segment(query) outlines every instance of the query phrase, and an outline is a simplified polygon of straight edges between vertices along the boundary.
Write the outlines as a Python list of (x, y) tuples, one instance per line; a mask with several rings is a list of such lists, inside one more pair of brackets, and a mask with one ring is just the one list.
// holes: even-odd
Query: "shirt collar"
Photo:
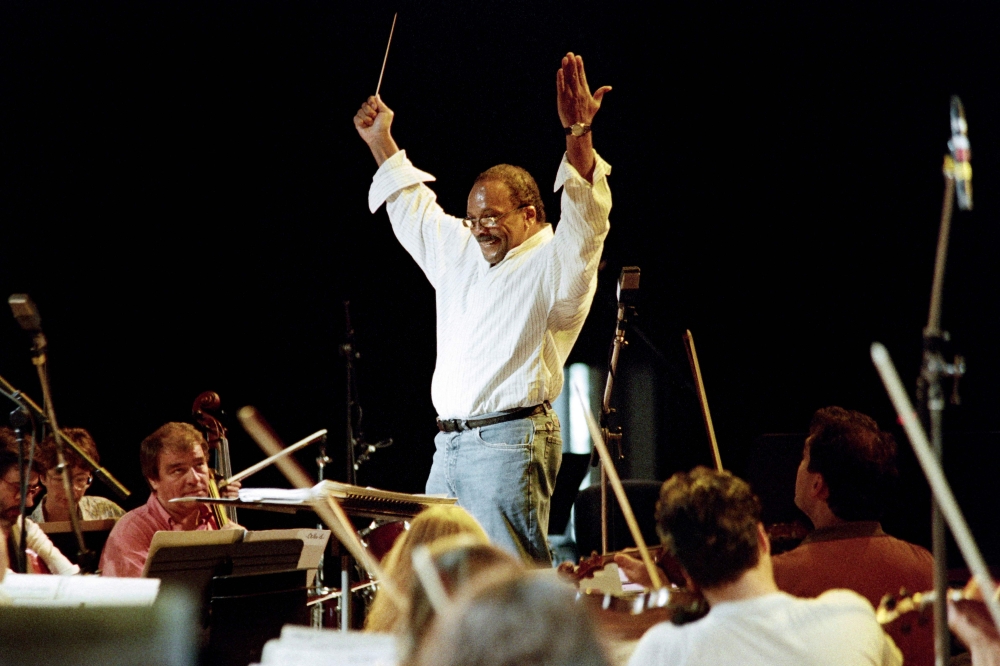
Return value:
[[(500, 265), (509, 258), (531, 250), (550, 241), (555, 236), (551, 223), (544, 223), (541, 229), (515, 248), (509, 250), (507, 254), (502, 261), (497, 263), (496, 266)], [(482, 260), (480, 263), (482, 274), (492, 267), (480, 253)]]
[[(160, 502), (155, 491), (150, 493), (149, 499), (147, 502), (151, 512), (161, 524), (166, 525), (169, 530), (174, 531), (182, 529), (181, 525), (173, 518)], [(199, 504), (199, 513), (198, 526), (211, 522), (214, 524), (214, 519), (210, 508), (204, 504)]]
[(817, 529), (803, 539), (802, 544), (809, 543), (844, 539), (885, 536), (879, 521), (850, 521), (836, 525)]

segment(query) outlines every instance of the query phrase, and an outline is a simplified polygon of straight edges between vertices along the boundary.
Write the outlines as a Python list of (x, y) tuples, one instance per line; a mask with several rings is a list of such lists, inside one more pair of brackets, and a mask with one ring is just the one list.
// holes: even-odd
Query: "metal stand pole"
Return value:
[[(953, 136), (949, 146), (953, 154), (945, 155), (943, 171), (945, 186), (927, 325), (923, 332), (923, 354), (921, 371), (917, 387), (918, 404), (926, 409), (931, 436), (931, 449), (940, 467), (943, 456), (942, 424), (945, 400), (941, 382), (943, 376), (952, 377), (954, 381), (951, 402), (958, 405), (958, 381), (966, 369), (964, 359), (957, 355), (950, 364), (945, 361), (942, 352), (942, 344), (949, 340), (948, 333), (941, 330), (941, 314), (944, 279), (957, 177), (963, 179), (958, 203), (962, 209), (971, 209), (971, 169), (968, 165), (969, 154), (964, 109), (957, 95), (951, 98), (951, 120)], [(934, 611), (935, 633), (935, 666), (944, 666), (950, 657), (950, 634), (947, 624), (946, 594), (948, 583), (948, 573), (945, 523), (938, 497), (936, 493), (932, 503), (931, 526), (935, 592)]]
[[(616, 450), (616, 458), (620, 460), (624, 457), (621, 446), (622, 430), (617, 421), (616, 411), (611, 407), (611, 398), (621, 349), (628, 344), (625, 338), (628, 312), (635, 312), (634, 306), (638, 293), (640, 269), (636, 267), (623, 267), (618, 285), (618, 297), (617, 322), (605, 388), (603, 396), (600, 422), (603, 441), (609, 445), (614, 442)], [(608, 553), (608, 476), (605, 466), (602, 465), (600, 478), (601, 490), (601, 536), (602, 554)], [(597, 464), (597, 446), (595, 442), (591, 464)]]

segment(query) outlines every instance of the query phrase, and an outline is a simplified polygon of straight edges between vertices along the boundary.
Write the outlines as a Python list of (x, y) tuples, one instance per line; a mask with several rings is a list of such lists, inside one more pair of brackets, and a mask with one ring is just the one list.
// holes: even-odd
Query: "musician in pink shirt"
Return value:
[[(210, 471), (207, 462), (208, 445), (201, 433), (190, 424), (173, 422), (161, 427), (143, 441), (140, 448), (140, 461), (143, 473), (152, 491), (146, 504), (125, 514), (116, 524), (109, 536), (101, 558), (100, 567), (104, 576), (133, 577), (141, 576), (154, 534), (158, 531), (186, 531), (219, 529), (208, 505), (197, 503), (170, 503), (171, 499), (182, 497), (207, 497)], [(226, 486), (223, 495), (233, 497), (238, 496), (239, 482)], [(236, 524), (226, 526), (243, 529)]]

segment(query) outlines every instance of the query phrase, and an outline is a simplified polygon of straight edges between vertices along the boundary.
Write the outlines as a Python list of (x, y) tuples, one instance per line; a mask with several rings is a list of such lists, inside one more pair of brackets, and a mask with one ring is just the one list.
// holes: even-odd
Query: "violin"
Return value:
[[(232, 472), (226, 429), (218, 419), (209, 412), (221, 409), (221, 397), (216, 393), (209, 390), (198, 395), (192, 406), (192, 416), (201, 428), (209, 447), (210, 455), (209, 496), (216, 499), (220, 498), (219, 479), (230, 479)], [(237, 522), (235, 507), (214, 504), (210, 505), (220, 530), (231, 522)]]
[(708, 614), (708, 603), (701, 593), (684, 588), (664, 587), (657, 590), (640, 593), (626, 593), (620, 596), (605, 594), (594, 594), (581, 590), (576, 593), (576, 601), (589, 609), (602, 633), (617, 640), (637, 640), (653, 625), (668, 621), (678, 626), (699, 619)]
[[(924, 616), (935, 602), (936, 594), (934, 590), (923, 592), (909, 593), (904, 589), (897, 595), (887, 594), (882, 598), (876, 611), (876, 620), (883, 625), (890, 624), (909, 614), (914, 612), (918, 614), (917, 623), (925, 623), (929, 621)], [(955, 602), (966, 600), (983, 601), (983, 594), (973, 580), (963, 589), (947, 589), (945, 599)], [(994, 599), (1000, 599), (1000, 587), (996, 587), (993, 594)]]
[(582, 582), (613, 562), (618, 553), (639, 557), (639, 548), (625, 549), (616, 553), (599, 554), (595, 552), (589, 557), (580, 559), (579, 565), (563, 561), (556, 570), (563, 578), (572, 582), (579, 588), (575, 599), (590, 609), (598, 625), (605, 634), (620, 640), (636, 640), (654, 624), (667, 621), (679, 625), (699, 619), (708, 613), (708, 603), (700, 591), (689, 585), (682, 567), (667, 551), (663, 545), (648, 548), (649, 554), (666, 575), (670, 585), (647, 592), (627, 592), (621, 595), (602, 594), (583, 589)]
[[(579, 563), (575, 565), (570, 562), (563, 562), (557, 567), (557, 571), (566, 579), (578, 586), (584, 579), (593, 577), (594, 573), (601, 570), (609, 564), (613, 563), (616, 555), (621, 554), (639, 558), (640, 552), (638, 548), (627, 548), (620, 551), (601, 555), (594, 551), (590, 557), (585, 558), (581, 557)], [(680, 563), (669, 554), (663, 545), (649, 546), (648, 551), (654, 562), (665, 573), (669, 583), (674, 586), (681, 588), (688, 587), (688, 582)]]

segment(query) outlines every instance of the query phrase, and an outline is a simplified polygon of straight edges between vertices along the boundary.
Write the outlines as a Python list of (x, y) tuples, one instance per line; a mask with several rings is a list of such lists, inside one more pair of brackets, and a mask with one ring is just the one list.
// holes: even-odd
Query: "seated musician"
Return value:
[(500, 569), (479, 575), (465, 585), (441, 610), (414, 656), (401, 662), (405, 666), (611, 666), (606, 648), (596, 634), (590, 615), (582, 604), (574, 603), (572, 592), (561, 583), (538, 572), (513, 573), (509, 570)]
[[(382, 565), (386, 575), (394, 581), (402, 594), (410, 595), (414, 577), (411, 554), (417, 547), (431, 544), (440, 539), (456, 535), (466, 535), (485, 545), (489, 540), (483, 528), (477, 520), (463, 508), (456, 505), (439, 505), (429, 507), (420, 512), (411, 522), (409, 529), (400, 535), (382, 561)], [(384, 588), (379, 588), (365, 621), (364, 629), (368, 631), (404, 634), (407, 630), (406, 619), (392, 599), (387, 598)]]
[[(36, 459), (43, 472), (41, 480), (47, 491), (35, 508), (30, 517), (35, 523), (70, 521), (69, 502), (64, 489), (62, 475), (57, 467), (58, 460), (54, 436), (50, 434), (37, 446)], [(110, 499), (85, 494), (93, 481), (91, 471), (81, 456), (68, 445), (64, 445), (64, 453), (73, 493), (81, 520), (119, 519), (126, 512)], [(100, 461), (96, 445), (90, 433), (82, 428), (63, 428), (62, 433), (71, 440), (96, 462)]]
[(718, 664), (723, 663), (764, 664), (901, 665), (902, 655), (877, 622), (871, 605), (857, 593), (845, 590), (828, 591), (815, 599), (800, 599), (778, 590), (773, 573), (769, 540), (760, 519), (761, 505), (747, 483), (731, 474), (700, 467), (689, 473), (677, 473), (663, 484), (656, 508), (657, 527), (667, 551), (679, 561), (692, 581), (699, 587), (712, 608), (705, 618), (683, 625), (660, 623), (645, 633), (629, 662), (630, 666), (644, 666), (654, 664)]
[[(23, 566), (19, 565), (19, 544), (21, 532), (21, 472), (17, 453), (10, 450), (10, 439), (14, 436), (8, 429), (0, 429), (0, 453), (0, 530), (8, 552), (9, 564), (22, 573), (49, 573), (68, 575), (79, 573), (79, 567), (71, 563), (32, 520), (28, 519), (23, 523), (27, 528), (26, 558)], [(26, 508), (32, 507), (34, 497), (41, 489), (38, 472), (32, 468), (28, 469), (28, 494)]]
[(410, 586), (407, 631), (401, 635), (400, 650), (403, 663), (412, 659), (426, 639), (438, 612), (427, 585), (433, 585), (450, 598), (456, 598), (486, 576), (517, 576), (526, 570), (524, 562), (503, 549), (485, 542), (471, 534), (461, 534), (442, 538), (420, 549), (426, 554), (426, 558), (414, 562), (414, 575)]
[[(171, 499), (182, 497), (206, 497), (209, 491), (208, 445), (201, 433), (190, 424), (173, 422), (162, 426), (141, 442), (140, 461), (143, 474), (152, 491), (148, 500), (144, 505), (125, 514), (117, 523), (109, 535), (101, 559), (100, 567), (105, 576), (132, 577), (141, 576), (154, 534), (158, 531), (187, 531), (220, 529), (209, 506), (201, 503), (169, 503)], [(232, 483), (223, 490), (223, 497), (238, 497), (239, 483)], [(243, 529), (233, 522), (225, 527)]]
[[(898, 594), (903, 587), (911, 592), (933, 589), (933, 557), (925, 548), (886, 535), (879, 523), (896, 474), (896, 443), (890, 434), (880, 430), (876, 422), (864, 414), (835, 406), (817, 410), (811, 422), (795, 484), (795, 504), (809, 517), (816, 529), (796, 548), (773, 558), (775, 578), (780, 589), (796, 596), (813, 597), (829, 589), (844, 588), (858, 592), (877, 607), (884, 594)], [(905, 631), (890, 624), (887, 629), (901, 649), (908, 664), (932, 664), (934, 660), (933, 629), (929, 625), (918, 631)]]

